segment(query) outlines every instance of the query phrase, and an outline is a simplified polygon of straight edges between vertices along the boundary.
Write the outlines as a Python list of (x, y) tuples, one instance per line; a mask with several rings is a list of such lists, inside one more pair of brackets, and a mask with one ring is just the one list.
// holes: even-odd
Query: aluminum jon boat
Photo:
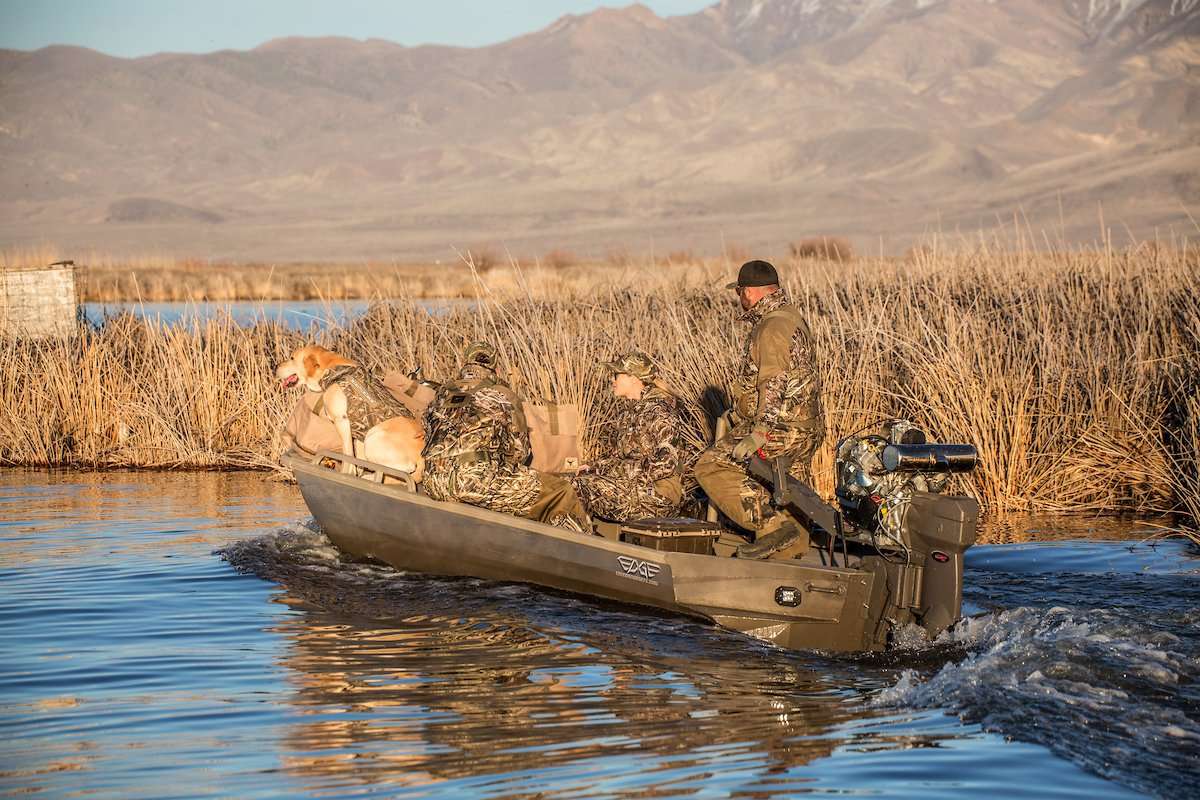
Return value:
[(312, 457), (286, 454), (282, 463), (293, 471), (309, 510), (333, 544), (349, 556), (380, 561), (400, 570), (528, 584), (660, 609), (710, 621), (786, 648), (841, 652), (885, 650), (900, 629), (914, 626), (932, 638), (958, 620), (961, 611), (962, 553), (974, 542), (978, 505), (972, 498), (910, 490), (902, 510), (890, 509), (897, 536), (856, 523), (852, 517), (824, 503), (811, 488), (786, 476), (786, 465), (756, 460), (752, 468), (774, 491), (774, 502), (805, 521), (813, 544), (801, 558), (754, 560), (732, 557), (740, 537), (698, 520), (654, 520), (622, 526), (600, 523), (592, 536), (464, 504), (436, 501), (424, 495), (404, 472), (323, 449)]

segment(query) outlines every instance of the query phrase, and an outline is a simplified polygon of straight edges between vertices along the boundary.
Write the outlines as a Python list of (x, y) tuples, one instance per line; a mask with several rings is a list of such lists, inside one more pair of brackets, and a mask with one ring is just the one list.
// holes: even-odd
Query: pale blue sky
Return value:
[[(352, 0), (37, 0), (0, 0), (0, 48), (32, 50), (51, 44), (74, 44), (125, 57), (161, 52), (207, 52), (220, 49), (248, 49), (278, 36), (341, 36), (390, 39), (407, 45), (434, 43), (476, 46), (500, 41), (543, 27), (564, 14), (583, 14), (598, 7), (627, 5), (618, 0)], [(641, 0), (661, 16), (692, 13), (717, 0)]]

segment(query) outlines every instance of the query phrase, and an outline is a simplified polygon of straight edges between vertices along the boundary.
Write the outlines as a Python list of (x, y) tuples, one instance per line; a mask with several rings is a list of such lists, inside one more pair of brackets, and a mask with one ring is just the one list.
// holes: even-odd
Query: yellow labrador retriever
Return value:
[[(285, 390), (301, 384), (307, 391), (321, 393), (311, 410), (331, 421), (341, 438), (342, 452), (407, 472), (418, 482), (423, 478), (424, 460), (421, 454), (424, 446), (424, 431), (420, 422), (382, 385), (356, 363), (318, 345), (307, 345), (295, 351), (291, 358), (278, 366), (276, 376)], [(354, 465), (346, 464), (343, 470), (348, 473), (354, 472)]]

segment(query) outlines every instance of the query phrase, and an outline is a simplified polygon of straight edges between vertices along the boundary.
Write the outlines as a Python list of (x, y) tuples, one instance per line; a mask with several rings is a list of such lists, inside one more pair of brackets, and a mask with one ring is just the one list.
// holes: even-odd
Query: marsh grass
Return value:
[(850, 242), (843, 237), (821, 236), (823, 237), (811, 237), (792, 242), (789, 246), (789, 252), (794, 260), (807, 259), (816, 259), (837, 262), (846, 262), (852, 260), (854, 256), (854, 251)]
[[(537, 285), (544, 291), (586, 290), (598, 283), (620, 282), (625, 276), (645, 270), (649, 264), (628, 259), (618, 262), (590, 263), (565, 250), (552, 250), (540, 258), (521, 262), (484, 249), (463, 251), (458, 259), (444, 264), (408, 264), (385, 262), (333, 263), (230, 263), (148, 258), (118, 259), (94, 255), (75, 262), (80, 299), (85, 302), (113, 303), (134, 300), (149, 302), (258, 301), (336, 301), (404, 297), (422, 299), (474, 298), (479, 290), (478, 277), (486, 276), (487, 294), (515, 294), (528, 285)], [(659, 263), (653, 267), (685, 267), (697, 262), (678, 259)], [(51, 257), (25, 259), (22, 263), (49, 264)]]
[[(820, 493), (831, 495), (832, 445), (844, 434), (890, 416), (909, 417), (942, 440), (976, 443), (982, 465), (963, 485), (992, 511), (1188, 512), (1200, 516), (1196, 450), (1200, 442), (1200, 315), (1194, 297), (1199, 273), (1195, 251), (1172, 249), (1016, 252), (980, 246), (969, 249), (926, 248), (901, 260), (801, 261), (786, 271), (787, 288), (810, 320), (824, 382), (827, 437), (813, 464)], [(585, 413), (584, 452), (611, 412), (607, 379), (594, 365), (628, 346), (647, 350), (660, 361), (664, 381), (683, 398), (694, 449), (706, 441), (718, 394), (728, 391), (746, 330), (723, 286), (731, 265), (716, 261), (676, 265), (625, 264), (574, 276), (570, 268), (531, 273), (510, 262), (481, 271), (460, 264), (477, 304), (434, 317), (420, 308), (415, 292), (378, 305), (351, 323), (297, 333), (271, 322), (243, 328), (224, 318), (169, 327), (124, 316), (63, 342), (0, 342), (0, 462), (17, 464), (184, 467), (264, 467), (275, 461), (276, 433), (296, 398), (281, 393), (272, 380), (272, 368), (304, 340), (316, 340), (379, 371), (419, 368), (435, 379), (453, 373), (462, 346), (478, 337), (495, 342), (515, 386), (530, 398), (577, 403)]]

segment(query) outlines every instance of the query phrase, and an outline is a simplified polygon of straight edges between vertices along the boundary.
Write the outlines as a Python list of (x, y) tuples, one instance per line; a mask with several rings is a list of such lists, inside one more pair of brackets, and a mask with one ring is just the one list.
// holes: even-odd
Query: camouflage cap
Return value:
[(614, 373), (622, 373), (631, 375), (645, 382), (653, 381), (657, 376), (658, 372), (656, 367), (649, 356), (639, 351), (632, 351), (619, 355), (613, 362), (606, 362), (602, 365)]
[(492, 370), (496, 369), (498, 358), (497, 350), (491, 345), (482, 341), (476, 341), (467, 345), (462, 354), (462, 362), (464, 367), (470, 365), (479, 365)]

